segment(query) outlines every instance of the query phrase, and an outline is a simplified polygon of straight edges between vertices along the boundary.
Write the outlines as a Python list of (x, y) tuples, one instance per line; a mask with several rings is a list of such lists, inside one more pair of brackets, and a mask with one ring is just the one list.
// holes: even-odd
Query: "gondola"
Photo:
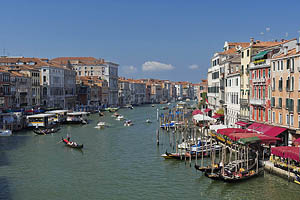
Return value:
[(59, 128), (36, 128), (38, 129), (33, 129), (33, 132), (38, 135), (45, 135), (55, 133), (59, 131), (61, 129)]
[(255, 172), (254, 170), (252, 170), (240, 173), (236, 175), (232, 176), (225, 176), (221, 175), (220, 178), (222, 180), (225, 182), (233, 183), (243, 181), (260, 175), (264, 170), (263, 168), (259, 168), (258, 171), (259, 172)]
[(67, 146), (72, 148), (81, 149), (83, 148), (83, 144), (77, 144), (76, 142), (72, 142), (67, 139), (62, 138), (63, 143)]
[(104, 113), (103, 112), (99, 112), (99, 116), (104, 116)]

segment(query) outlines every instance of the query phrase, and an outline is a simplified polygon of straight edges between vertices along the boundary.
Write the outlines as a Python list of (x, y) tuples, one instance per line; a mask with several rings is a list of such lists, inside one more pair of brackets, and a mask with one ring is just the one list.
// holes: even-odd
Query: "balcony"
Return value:
[(268, 59), (263, 59), (259, 60), (251, 62), (249, 67), (252, 71), (252, 69), (256, 69), (270, 67), (270, 60)]
[(255, 79), (252, 79), (253, 84), (265, 84), (266, 83), (266, 79), (264, 78), (257, 79), (259, 78)]
[(248, 99), (240, 99), (240, 104), (243, 106), (248, 106)]
[(239, 120), (248, 121), (249, 121), (249, 115), (241, 114), (239, 114), (238, 117)]
[(252, 105), (265, 106), (266, 104), (266, 100), (264, 99), (258, 99), (250, 98), (250, 104)]

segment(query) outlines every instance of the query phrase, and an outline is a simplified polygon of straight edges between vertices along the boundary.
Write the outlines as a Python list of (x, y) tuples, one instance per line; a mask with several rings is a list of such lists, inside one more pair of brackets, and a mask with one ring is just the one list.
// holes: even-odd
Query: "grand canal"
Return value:
[[(101, 120), (110, 123), (111, 127), (100, 130), (94, 128), (100, 118), (97, 114), (90, 115), (91, 124), (85, 125), (63, 125), (61, 130), (53, 135), (37, 136), (31, 131), (25, 131), (17, 133), (12, 137), (0, 137), (0, 199), (94, 199), (222, 199), (300, 199), (299, 185), (289, 183), (283, 179), (266, 173), (262, 176), (237, 184), (231, 184), (210, 180), (203, 175), (188, 164), (183, 161), (165, 160), (159, 156), (171, 147), (167, 140), (161, 140), (161, 144), (157, 147), (155, 132), (157, 128), (156, 115), (156, 108), (149, 106), (139, 106), (132, 110), (128, 109), (118, 110), (124, 117), (133, 121), (135, 125), (130, 127), (124, 127), (122, 122), (114, 120), (108, 112)], [(62, 136), (66, 136), (67, 132), (74, 141), (85, 144), (83, 151), (68, 148), (59, 142)], [(150, 124), (144, 123), (148, 117), (155, 123)]]

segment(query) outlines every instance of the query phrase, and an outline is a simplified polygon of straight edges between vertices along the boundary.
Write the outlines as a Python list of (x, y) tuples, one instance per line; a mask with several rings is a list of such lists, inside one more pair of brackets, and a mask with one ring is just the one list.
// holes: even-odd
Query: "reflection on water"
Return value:
[[(170, 146), (167, 134), (160, 131), (160, 145), (156, 146), (156, 130), (157, 126), (156, 115), (156, 109), (149, 106), (143, 106), (132, 109), (122, 109), (117, 111), (125, 117), (133, 121), (134, 125), (130, 127), (124, 127), (122, 121), (118, 121), (111, 117), (111, 113), (105, 113), (104, 118), (96, 114), (90, 116), (91, 123), (86, 125), (64, 125), (58, 133), (45, 136), (36, 136), (30, 131), (24, 131), (13, 137), (0, 138), (0, 199), (138, 199), (262, 199), (297, 199), (300, 194), (298, 185), (289, 183), (285, 180), (269, 174), (237, 184), (231, 184), (210, 180), (194, 169), (194, 162), (190, 166), (188, 162), (173, 160), (164, 160), (159, 156), (167, 150), (171, 151), (174, 147)], [(68, 133), (72, 140), (84, 145), (83, 151), (72, 149), (59, 142)], [(100, 129), (94, 128), (100, 120), (112, 125), (108, 128)], [(144, 123), (149, 117), (153, 123)], [(204, 165), (210, 163), (206, 159)]]

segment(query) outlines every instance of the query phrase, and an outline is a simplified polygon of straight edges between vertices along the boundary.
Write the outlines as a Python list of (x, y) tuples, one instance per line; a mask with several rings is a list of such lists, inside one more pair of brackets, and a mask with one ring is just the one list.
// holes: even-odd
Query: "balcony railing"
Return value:
[(255, 84), (265, 83), (266, 81), (266, 79), (264, 78), (257, 79), (259, 78), (255, 79), (252, 79), (252, 82)]
[(243, 105), (248, 105), (248, 99), (240, 99), (240, 104)]
[(266, 100), (264, 99), (258, 99), (250, 98), (250, 104), (252, 105), (256, 105), (265, 106), (266, 102)]
[(249, 67), (251, 68), (249, 69), (253, 69), (260, 68), (269, 67), (270, 65), (270, 60), (268, 59), (261, 59), (263, 60), (259, 60), (251, 62)]

